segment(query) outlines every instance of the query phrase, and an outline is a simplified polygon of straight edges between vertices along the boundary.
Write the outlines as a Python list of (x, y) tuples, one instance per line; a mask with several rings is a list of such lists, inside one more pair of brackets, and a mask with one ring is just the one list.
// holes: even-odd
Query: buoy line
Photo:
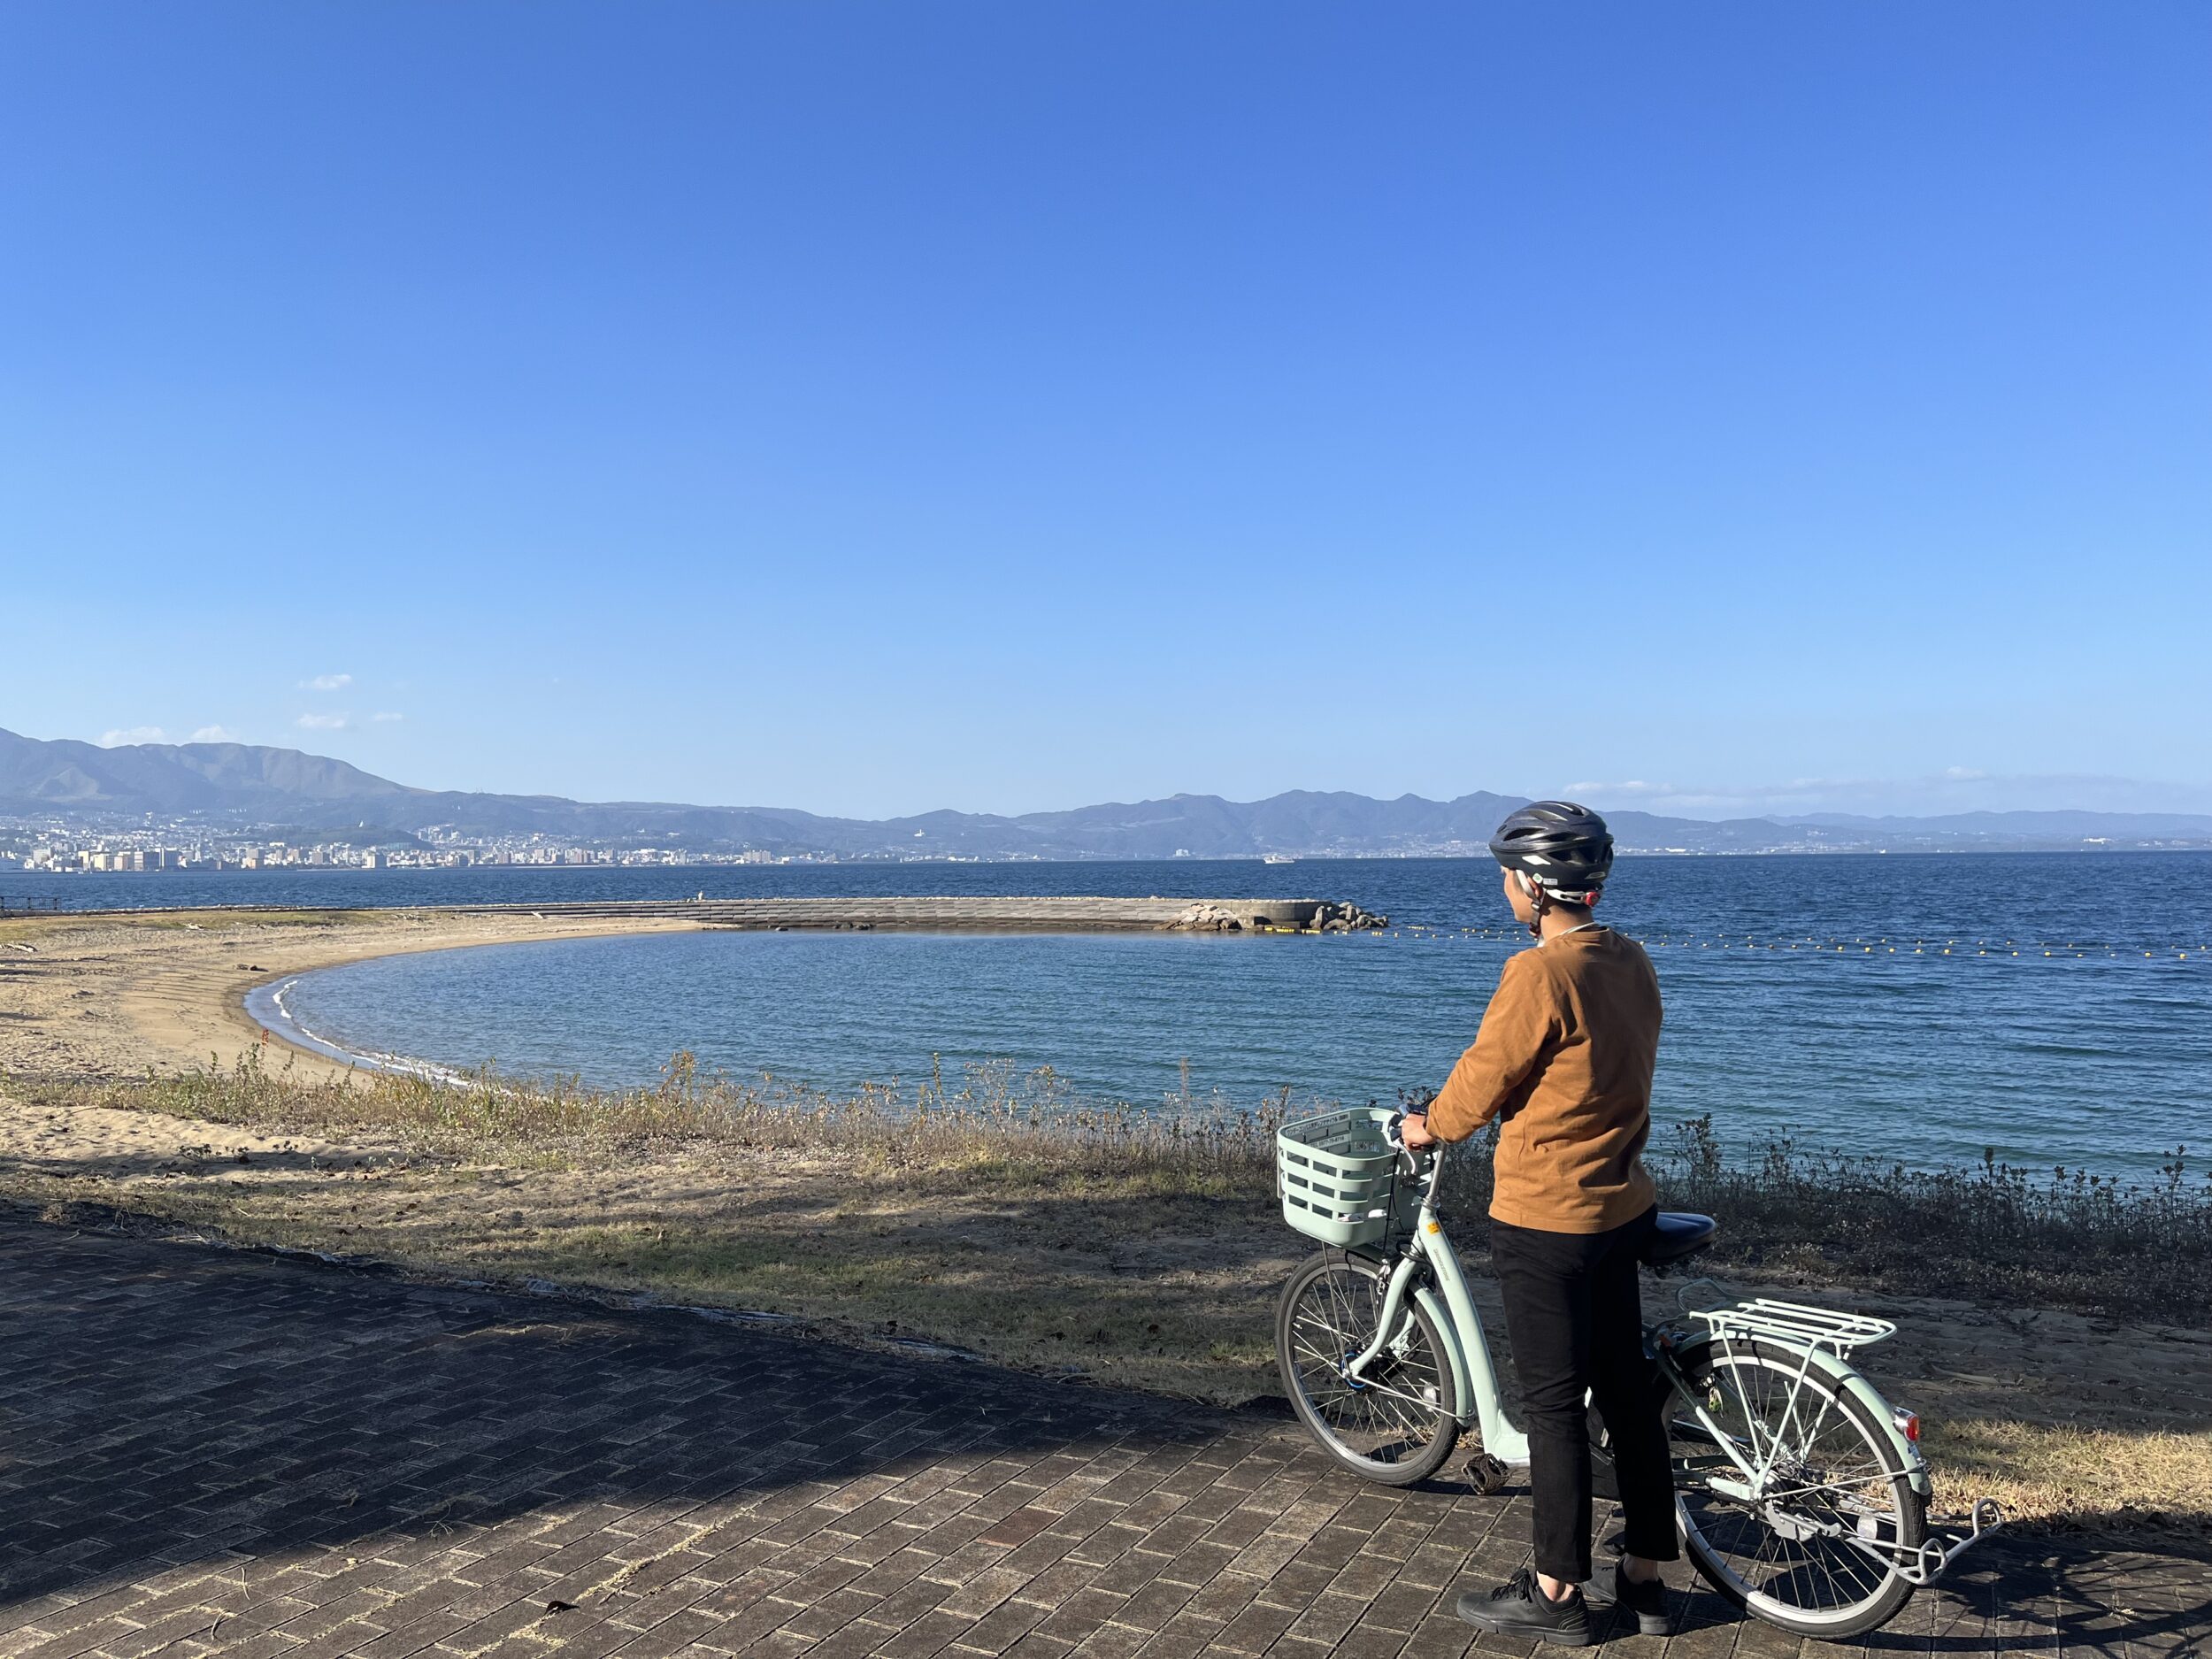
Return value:
[[(1647, 950), (1712, 949), (1817, 954), (1895, 955), (2079, 960), (2201, 960), (2212, 956), (2212, 945), (2199, 943), (2150, 948), (2075, 941), (2065, 942), (1922, 938), (1808, 935), (1787, 941), (1763, 940), (1754, 936), (1634, 936)], [(1340, 935), (1432, 943), (1486, 942), (1526, 943), (1525, 928), (1432, 926), (1409, 924), (1374, 933)]]

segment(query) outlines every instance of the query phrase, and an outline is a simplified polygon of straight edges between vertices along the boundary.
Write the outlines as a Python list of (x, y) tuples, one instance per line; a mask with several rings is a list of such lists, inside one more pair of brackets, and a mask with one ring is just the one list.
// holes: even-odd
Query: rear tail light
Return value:
[(1921, 1424), (1917, 1414), (1901, 1407), (1893, 1409), (1893, 1422), (1909, 1443), (1917, 1445), (1921, 1437)]

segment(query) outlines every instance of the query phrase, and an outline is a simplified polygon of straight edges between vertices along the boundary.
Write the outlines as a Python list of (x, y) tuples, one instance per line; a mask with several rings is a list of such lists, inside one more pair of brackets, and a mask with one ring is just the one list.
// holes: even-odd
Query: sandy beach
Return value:
[(116, 1079), (233, 1062), (250, 1047), (277, 1046), (302, 1076), (338, 1075), (347, 1068), (318, 1053), (288, 1044), (249, 1017), (242, 1002), (250, 989), (301, 972), (379, 956), (488, 944), (692, 929), (681, 919), (461, 915), (432, 910), (280, 911), (211, 910), (0, 918), (0, 1073), (28, 1078)]

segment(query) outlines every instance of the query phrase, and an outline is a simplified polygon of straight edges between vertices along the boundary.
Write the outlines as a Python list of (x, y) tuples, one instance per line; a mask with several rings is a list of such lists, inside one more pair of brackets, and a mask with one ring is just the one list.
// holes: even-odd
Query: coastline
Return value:
[(337, 1064), (361, 1071), (421, 1078), (434, 1082), (458, 1083), (465, 1075), (453, 1068), (419, 1056), (352, 1048), (320, 1034), (301, 1021), (287, 1002), (287, 995), (309, 973), (323, 971), (318, 968), (284, 975), (277, 980), (250, 987), (242, 999), (242, 1010), (248, 1019), (289, 1049), (307, 1051)]
[(962, 932), (1340, 932), (1383, 925), (1357, 906), (1316, 900), (1052, 897), (884, 897), (436, 906), (387, 909), (178, 909), (0, 914), (0, 988), (9, 1002), (0, 1021), (0, 1076), (86, 1081), (172, 1073), (232, 1063), (253, 1048), (279, 1048), (295, 1078), (320, 1082), (365, 1071), (449, 1078), (456, 1073), (418, 1056), (356, 1051), (301, 1026), (281, 1002), (282, 988), (303, 974), (379, 957), (480, 946), (648, 933), (757, 929)]
[(0, 1073), (30, 1078), (106, 1079), (177, 1072), (233, 1061), (258, 1046), (280, 1048), (296, 1077), (318, 1081), (343, 1078), (369, 1062), (331, 1045), (294, 1041), (289, 1022), (265, 1024), (248, 1010), (247, 999), (308, 972), (377, 957), (486, 945), (626, 934), (697, 931), (701, 924), (662, 916), (636, 918), (459, 915), (440, 910), (58, 914), (0, 919), (0, 979), (10, 1016), (0, 1023)]

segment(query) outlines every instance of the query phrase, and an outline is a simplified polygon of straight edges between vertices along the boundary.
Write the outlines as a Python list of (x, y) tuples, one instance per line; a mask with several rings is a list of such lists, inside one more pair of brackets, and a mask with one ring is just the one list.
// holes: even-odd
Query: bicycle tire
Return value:
[[(1328, 1385), (1329, 1370), (1347, 1354), (1359, 1352), (1372, 1336), (1382, 1294), (1372, 1274), (1340, 1254), (1325, 1252), (1304, 1264), (1286, 1283), (1279, 1301), (1276, 1340), (1279, 1373), (1294, 1413), (1310, 1435), (1341, 1466), (1363, 1479), (1393, 1486), (1410, 1486), (1436, 1473), (1450, 1456), (1459, 1436), (1455, 1388), (1440, 1334), (1426, 1310), (1409, 1300), (1404, 1311), (1412, 1330), (1406, 1355), (1378, 1357), (1376, 1383), (1408, 1385), (1392, 1394), (1345, 1383), (1339, 1373), (1334, 1389)], [(1358, 1429), (1364, 1399), (1367, 1430), (1382, 1443), (1365, 1449), (1339, 1428)], [(1392, 1430), (1426, 1435), (1409, 1447), (1388, 1440)]]
[[(1680, 1398), (1663, 1383), (1664, 1417), (1677, 1463), (1677, 1520), (1690, 1562), (1709, 1584), (1740, 1609), (1792, 1634), (1832, 1641), (1860, 1636), (1887, 1623), (1911, 1598), (1915, 1586), (1853, 1544), (1826, 1537), (1791, 1538), (1739, 1501), (1724, 1497), (1686, 1478), (1681, 1458), (1713, 1443)], [(1925, 1535), (1925, 1509), (1886, 1425), (1865, 1401), (1822, 1364), (1805, 1370), (1803, 1351), (1767, 1340), (1739, 1339), (1726, 1351), (1717, 1342), (1701, 1343), (1680, 1356), (1684, 1386), (1707, 1402), (1722, 1401), (1721, 1417), (1747, 1409), (1758, 1393), (1763, 1414), (1777, 1391), (1801, 1374), (1819, 1414), (1832, 1413), (1850, 1430), (1834, 1442), (1861, 1459), (1834, 1474), (1834, 1484), (1801, 1489), (1807, 1495), (1782, 1510), (1786, 1524), (1820, 1520), (1821, 1493), (1846, 1491), (1846, 1482), (1888, 1507), (1857, 1513), (1891, 1521), (1898, 1545), (1914, 1550)], [(1864, 1590), (1846, 1599), (1808, 1605), (1824, 1587)], [(1741, 1542), (1762, 1532), (1764, 1538), (1747, 1566), (1742, 1560)], [(1831, 1504), (1835, 1525), (1854, 1512)], [(1771, 1379), (1755, 1387), (1755, 1375)]]

